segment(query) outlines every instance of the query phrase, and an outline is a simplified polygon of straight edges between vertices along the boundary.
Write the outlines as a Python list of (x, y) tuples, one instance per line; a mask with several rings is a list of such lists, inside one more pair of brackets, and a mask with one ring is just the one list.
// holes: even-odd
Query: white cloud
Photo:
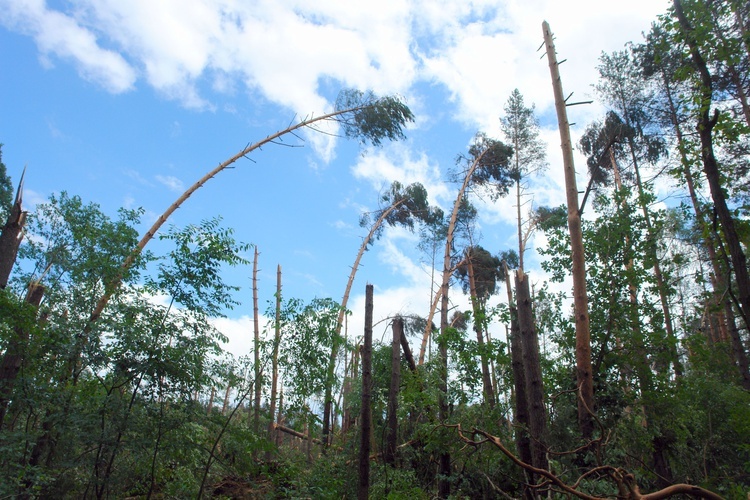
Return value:
[(53, 55), (73, 61), (82, 77), (100, 85), (115, 94), (132, 89), (136, 79), (136, 72), (121, 55), (111, 50), (103, 49), (98, 43), (95, 35), (74, 18), (60, 12), (47, 9), (44, 0), (1, 0), (0, 5), (4, 12), (2, 22), (11, 29), (15, 29), (33, 37), (43, 57)]
[(442, 179), (442, 174), (438, 165), (432, 161), (425, 153), (414, 153), (405, 145), (396, 143), (377, 150), (371, 151), (359, 158), (357, 162), (352, 168), (352, 172), (355, 178), (366, 180), (374, 189), (379, 190), (386, 188), (394, 181), (400, 181), (404, 186), (418, 181), (424, 186), (430, 197), (430, 202), (434, 203), (440, 199), (445, 200), (449, 195), (449, 191)]
[(184, 185), (182, 181), (176, 177), (172, 176), (156, 175), (155, 178), (158, 182), (162, 184), (172, 191), (177, 192), (184, 192)]

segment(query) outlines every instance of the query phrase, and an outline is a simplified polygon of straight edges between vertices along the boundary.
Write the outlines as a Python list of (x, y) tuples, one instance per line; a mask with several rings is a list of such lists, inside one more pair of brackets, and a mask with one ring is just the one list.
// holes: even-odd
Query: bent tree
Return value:
[(392, 96), (378, 97), (371, 93), (348, 88), (339, 94), (334, 111), (318, 116), (310, 116), (290, 126), (246, 147), (208, 172), (191, 186), (181, 195), (159, 216), (151, 227), (142, 237), (132, 252), (122, 263), (120, 273), (106, 283), (105, 290), (89, 317), (89, 324), (96, 322), (125, 275), (138, 256), (172, 214), (194, 193), (211, 179), (243, 157), (269, 143), (274, 143), (281, 138), (298, 130), (304, 129), (319, 131), (315, 126), (326, 122), (339, 124), (346, 137), (358, 139), (362, 144), (370, 143), (374, 146), (378, 146), (385, 140), (398, 140), (404, 138), (403, 129), (407, 122), (413, 121), (413, 115), (410, 109), (397, 97)]
[[(340, 307), (330, 358), (328, 364), (322, 432), (322, 441), (324, 445), (324, 449), (330, 445), (329, 437), (331, 424), (333, 396), (332, 389), (335, 378), (335, 366), (341, 341), (341, 334), (348, 301), (352, 286), (363, 255), (373, 242), (380, 237), (385, 226), (401, 226), (413, 230), (415, 222), (424, 221), (434, 212), (429, 207), (426, 189), (418, 182), (405, 187), (399, 181), (394, 181), (389, 188), (381, 197), (380, 202), (385, 206), (374, 213), (375, 220), (360, 247), (351, 270)], [(365, 226), (369, 223), (370, 217), (367, 213), (360, 219), (360, 225)]]
[[(464, 162), (463, 181), (458, 191), (448, 223), (444, 254), (442, 278), (440, 290), (441, 298), (441, 315), (439, 345), (440, 368), (439, 407), (439, 418), (443, 423), (448, 417), (447, 381), (448, 373), (448, 359), (447, 346), (448, 330), (450, 326), (448, 316), (450, 279), (454, 269), (452, 262), (456, 225), (461, 207), (466, 203), (466, 196), (471, 186), (484, 186), (493, 190), (493, 196), (506, 195), (513, 180), (510, 174), (509, 165), (512, 149), (500, 141), (488, 138), (482, 134), (478, 134), (470, 148), (468, 155), (459, 158), (459, 162)], [(447, 498), (450, 493), (450, 454), (442, 452), (439, 459), (439, 473), (441, 477), (438, 488), (439, 498)]]

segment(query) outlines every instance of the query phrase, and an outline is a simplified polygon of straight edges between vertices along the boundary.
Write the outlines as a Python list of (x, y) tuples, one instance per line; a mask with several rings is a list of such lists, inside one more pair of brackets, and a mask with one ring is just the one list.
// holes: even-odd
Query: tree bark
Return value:
[(524, 372), (529, 419), (529, 429), (531, 436), (532, 465), (541, 469), (548, 469), (548, 463), (546, 455), (547, 413), (544, 401), (544, 392), (538, 341), (534, 323), (528, 276), (519, 269), (515, 278), (518, 322), (522, 347)]
[(22, 231), (26, 221), (26, 213), (22, 208), (23, 183), (25, 174), (25, 168), (24, 170), (17, 191), (15, 200), (5, 225), (3, 226), (0, 235), (0, 289), (5, 289), (7, 285), (11, 272), (16, 260), (18, 251), (23, 235)]
[(591, 350), (588, 299), (586, 289), (586, 271), (581, 222), (578, 204), (578, 195), (572, 145), (565, 101), (553, 39), (549, 25), (545, 20), (543, 30), (555, 99), (564, 165), (567, 202), (568, 225), (571, 241), (573, 290), (576, 339), (576, 374), (580, 397), (578, 401), (578, 421), (581, 434), (586, 440), (593, 436), (594, 425), (592, 414), (594, 407), (593, 377), (591, 361)]
[(531, 444), (528, 431), (529, 427), (529, 410), (523, 359), (523, 354), (518, 317), (518, 313), (512, 292), (510, 274), (507, 264), (503, 262), (511, 323), (509, 344), (511, 357), (511, 366), (513, 377), (513, 386), (515, 394), (515, 440), (520, 459), (525, 463), (532, 464)]
[(402, 318), (398, 317), (393, 320), (392, 328), (393, 332), (392, 343), (391, 377), (388, 404), (388, 432), (386, 440), (386, 444), (383, 455), (384, 462), (393, 466), (396, 462), (396, 458), (398, 431), (398, 419), (397, 415), (398, 407), (398, 399), (400, 383), (400, 371), (401, 361), (400, 350), (404, 327)]
[(360, 423), (359, 474), (358, 491), (358, 500), (365, 500), (369, 499), (370, 437), (372, 424), (371, 405), (372, 371), (372, 333), (373, 311), (373, 285), (367, 284), (366, 289), (365, 314), (364, 339), (362, 349), (362, 393)]

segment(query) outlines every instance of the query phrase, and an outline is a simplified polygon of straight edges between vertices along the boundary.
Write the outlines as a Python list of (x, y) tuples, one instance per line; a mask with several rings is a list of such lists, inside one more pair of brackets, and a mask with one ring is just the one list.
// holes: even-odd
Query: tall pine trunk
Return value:
[(594, 427), (592, 415), (594, 408), (594, 399), (588, 302), (586, 287), (586, 274), (581, 222), (578, 201), (578, 193), (569, 126), (565, 101), (553, 39), (549, 24), (545, 21), (542, 26), (555, 99), (564, 165), (567, 203), (568, 226), (571, 240), (573, 290), (576, 340), (576, 375), (580, 398), (578, 398), (578, 421), (581, 434), (586, 439), (592, 438)]

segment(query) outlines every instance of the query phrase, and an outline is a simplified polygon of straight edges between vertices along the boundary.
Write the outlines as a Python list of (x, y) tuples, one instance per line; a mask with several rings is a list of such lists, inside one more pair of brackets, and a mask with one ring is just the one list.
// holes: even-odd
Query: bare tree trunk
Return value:
[(258, 268), (258, 261), (259, 253), (256, 245), (254, 253), (252, 282), (253, 292), (253, 310), (254, 332), (254, 374), (255, 378), (254, 383), (253, 428), (256, 435), (260, 435), (260, 412), (262, 385), (260, 359), (260, 344), (259, 321), (258, 294), (257, 278)]
[[(271, 390), (269, 406), (269, 415), (268, 436), (270, 441), (274, 443), (274, 433), (275, 429), (274, 422), (276, 407), (276, 402), (278, 378), (278, 364), (279, 348), (281, 332), (281, 294), (282, 288), (281, 281), (281, 266), (277, 265), (277, 272), (276, 299), (276, 306), (275, 329), (272, 359), (272, 369)], [(273, 456), (270, 450), (267, 454), (268, 461)]]
[(284, 395), (283, 388), (279, 392), (279, 398), (278, 409), (276, 419), (276, 424), (274, 427), (276, 443), (277, 448), (280, 448), (283, 442), (283, 438), (280, 433), (276, 431), (276, 428), (284, 423), (283, 413)]
[(553, 39), (549, 24), (545, 21), (542, 25), (554, 93), (564, 164), (567, 201), (568, 225), (571, 241), (573, 287), (576, 339), (576, 368), (577, 382), (580, 393), (578, 401), (578, 422), (582, 436), (587, 439), (592, 438), (594, 427), (592, 415), (594, 408), (593, 376), (591, 361), (591, 350), (588, 299), (586, 289), (586, 272), (581, 223), (578, 202), (578, 194), (570, 133), (565, 101)]
[(5, 225), (3, 226), (0, 235), (0, 289), (6, 288), (12, 269), (15, 263), (18, 251), (23, 235), (22, 231), (26, 221), (26, 212), (23, 211), (22, 204), (23, 187), (25, 172), (25, 167), (17, 189), (16, 197)]
[(513, 386), (515, 394), (515, 439), (520, 459), (525, 463), (532, 464), (531, 444), (528, 433), (529, 423), (529, 411), (525, 375), (523, 365), (523, 354), (517, 310), (512, 291), (510, 275), (507, 264), (503, 261), (507, 294), (511, 320), (510, 341), (511, 366), (513, 377)]
[(531, 436), (532, 464), (537, 468), (546, 470), (548, 466), (546, 454), (547, 414), (544, 402), (544, 392), (538, 341), (534, 323), (528, 276), (519, 269), (515, 278), (518, 322), (522, 347), (526, 392), (528, 404), (529, 422), (529, 428)]
[(388, 405), (388, 432), (386, 440), (386, 445), (383, 454), (384, 462), (391, 465), (395, 465), (396, 458), (398, 431), (398, 421), (397, 417), (399, 389), (401, 379), (400, 374), (401, 358), (400, 354), (401, 348), (401, 339), (403, 335), (404, 326), (402, 317), (398, 317), (394, 319), (392, 326), (393, 333), (392, 340), (392, 352), (391, 375)]
[(369, 499), (370, 441), (370, 437), (372, 424), (371, 405), (372, 373), (372, 333), (373, 311), (373, 285), (367, 284), (366, 289), (364, 340), (362, 348), (362, 395), (360, 421), (361, 442), (359, 452), (359, 467), (358, 500), (365, 500)]

